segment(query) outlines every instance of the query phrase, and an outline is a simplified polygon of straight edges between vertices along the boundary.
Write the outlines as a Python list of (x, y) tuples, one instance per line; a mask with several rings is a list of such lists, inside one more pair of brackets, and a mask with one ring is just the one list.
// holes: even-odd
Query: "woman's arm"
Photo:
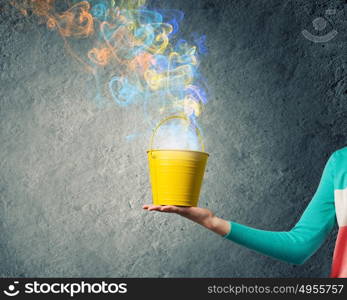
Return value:
[(335, 224), (334, 189), (333, 176), (334, 178), (334, 156), (332, 155), (325, 166), (321, 180), (317, 190), (311, 201), (295, 226), (289, 232), (280, 232), (260, 230), (233, 222), (231, 222), (232, 226), (232, 230), (225, 236), (228, 239), (252, 249), (270, 256), (295, 264), (302, 264), (318, 250)]
[(333, 178), (334, 174), (334, 155), (332, 155), (325, 166), (321, 180), (317, 190), (314, 196), (297, 223), (290, 231), (267, 231), (254, 228), (234, 222), (229, 222), (217, 217), (207, 209), (192, 207), (163, 206), (145, 205), (143, 209), (177, 213), (217, 233), (234, 242), (264, 254), (284, 261), (296, 264), (300, 264), (304, 262), (317, 251), (333, 227), (335, 223), (334, 190)]

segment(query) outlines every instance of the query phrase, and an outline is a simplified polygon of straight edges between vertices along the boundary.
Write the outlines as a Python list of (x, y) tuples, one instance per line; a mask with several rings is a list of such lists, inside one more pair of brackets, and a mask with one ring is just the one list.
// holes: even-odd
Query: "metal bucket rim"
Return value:
[(210, 155), (206, 152), (201, 151), (191, 150), (181, 149), (183, 150), (177, 149), (151, 149), (153, 150), (148, 150), (146, 151), (147, 153), (157, 151), (168, 151), (185, 152), (189, 152), (200, 153), (208, 156)]

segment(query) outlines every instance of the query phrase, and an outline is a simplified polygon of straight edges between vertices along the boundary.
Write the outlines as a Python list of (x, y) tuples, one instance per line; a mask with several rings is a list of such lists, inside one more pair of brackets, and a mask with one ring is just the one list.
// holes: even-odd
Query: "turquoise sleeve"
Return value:
[(267, 231), (254, 228), (234, 222), (230, 222), (231, 226), (230, 232), (224, 236), (225, 238), (263, 254), (294, 264), (302, 264), (317, 251), (333, 228), (335, 223), (334, 188), (334, 154), (329, 159), (325, 167), (318, 187), (312, 199), (299, 220), (293, 228), (289, 231)]

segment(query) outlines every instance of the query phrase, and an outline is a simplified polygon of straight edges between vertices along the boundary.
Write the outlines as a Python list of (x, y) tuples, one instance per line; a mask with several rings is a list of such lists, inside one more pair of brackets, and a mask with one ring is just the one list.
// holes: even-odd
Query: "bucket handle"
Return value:
[[(188, 122), (189, 122), (189, 120), (187, 116), (183, 115), (172, 115), (160, 121), (156, 126), (153, 131), (150, 141), (150, 150), (152, 150), (153, 146), (154, 138), (157, 131), (161, 125), (170, 120), (173, 119), (177, 118), (182, 119)], [(198, 128), (199, 127), (195, 127), (198, 138), (201, 145), (202, 152), (204, 152), (205, 148), (200, 131)]]

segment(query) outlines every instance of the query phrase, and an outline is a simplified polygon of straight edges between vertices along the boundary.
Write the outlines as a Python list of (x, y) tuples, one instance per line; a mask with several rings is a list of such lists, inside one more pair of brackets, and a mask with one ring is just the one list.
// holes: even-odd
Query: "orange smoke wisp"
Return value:
[(88, 1), (82, 1), (75, 4), (65, 11), (61, 13), (56, 12), (55, 6), (56, 0), (15, 0), (10, 3), (17, 8), (23, 15), (28, 15), (29, 10), (35, 15), (45, 19), (48, 28), (52, 29), (56, 28), (63, 37), (88, 37), (94, 33), (94, 19), (90, 12), (90, 5)]
[(154, 59), (152, 54), (145, 52), (141, 52), (140, 54), (136, 56), (133, 60), (131, 60), (128, 66), (131, 71), (139, 71), (143, 76), (146, 71), (154, 62)]
[[(100, 27), (105, 42), (112, 54), (114, 59), (120, 64), (125, 65), (129, 64), (129, 59), (125, 58), (125, 56), (131, 48), (133, 44), (133, 39), (129, 30), (124, 24), (117, 25), (106, 22), (101, 22)], [(108, 38), (107, 32), (109, 36)]]
[(88, 58), (94, 63), (101, 66), (104, 66), (108, 64), (112, 54), (111, 50), (107, 47), (102, 47), (104, 48), (95, 48), (91, 49), (88, 53)]
[[(56, 26), (58, 30), (63, 37), (79, 37), (81, 38), (91, 36), (94, 32), (94, 21), (93, 16), (89, 13), (90, 7), (90, 3), (86, 1), (82, 1), (71, 7), (71, 8), (60, 14), (56, 14), (55, 16), (48, 16), (51, 18), (53, 17)], [(53, 24), (52, 20), (50, 24)]]

